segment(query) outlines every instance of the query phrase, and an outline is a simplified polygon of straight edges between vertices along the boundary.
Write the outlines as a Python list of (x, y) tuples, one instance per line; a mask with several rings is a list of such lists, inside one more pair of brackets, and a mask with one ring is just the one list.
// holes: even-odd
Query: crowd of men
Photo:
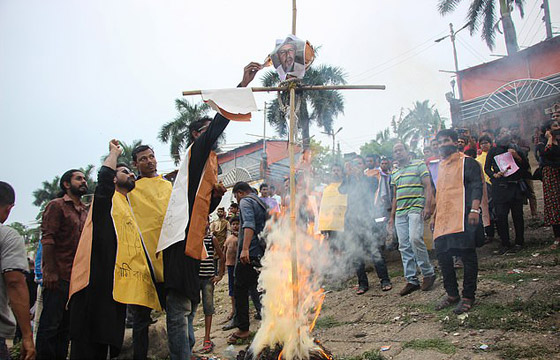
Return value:
[[(211, 352), (214, 346), (210, 336), (214, 311), (214, 287), (227, 274), (232, 307), (224, 330), (238, 328), (228, 338), (229, 343), (250, 337), (249, 298), (255, 303), (257, 320), (261, 317), (260, 293), (257, 287), (260, 263), (267, 249), (260, 235), (272, 213), (280, 213), (290, 205), (287, 191), (280, 195), (273, 186), (262, 183), (258, 191), (245, 182), (237, 182), (231, 191), (236, 200), (227, 211), (217, 207), (227, 189), (217, 179), (216, 141), (230, 121), (219, 113), (214, 119), (203, 118), (190, 124), (188, 151), (174, 185), (157, 172), (157, 161), (153, 149), (144, 144), (132, 151), (133, 169), (117, 161), (123, 150), (117, 140), (110, 140), (109, 153), (100, 170), (92, 204), (87, 205), (81, 200), (88, 190), (85, 174), (75, 168), (61, 175), (59, 197), (46, 204), (41, 224), (41, 243), (36, 255), (36, 281), (40, 284), (34, 311), (34, 325), (32, 331), (29, 293), (25, 275), (29, 267), (23, 241), (16, 231), (4, 225), (15, 202), (15, 190), (8, 184), (0, 181), (0, 300), (0, 360), (9, 359), (6, 339), (11, 337), (18, 321), (23, 359), (66, 359), (70, 350), (70, 359), (96, 359), (117, 356), (122, 348), (127, 311), (132, 325), (134, 359), (147, 359), (150, 344), (148, 335), (152, 310), (165, 310), (170, 359), (190, 359), (195, 342), (193, 323), (198, 304), (202, 302), (206, 330), (200, 352)], [(433, 289), (437, 277), (431, 253), (435, 253), (447, 296), (434, 305), (437, 310), (452, 307), (455, 314), (467, 313), (475, 303), (478, 269), (477, 248), (493, 240), (496, 228), (502, 244), (500, 255), (524, 247), (523, 201), (535, 199), (528, 159), (529, 146), (521, 141), (517, 127), (500, 129), (476, 139), (463, 131), (441, 130), (424, 150), (425, 159), (416, 159), (403, 142), (394, 145), (392, 159), (357, 155), (345, 163), (332, 165), (331, 181), (314, 200), (305, 180), (298, 177), (298, 222), (324, 234), (335, 257), (351, 254), (358, 280), (357, 295), (369, 291), (365, 262), (373, 262), (383, 292), (393, 290), (383, 252), (399, 247), (406, 284), (398, 293), (404, 297), (418, 290), (427, 291)], [(560, 130), (557, 122), (548, 127), (542, 137), (543, 164), (558, 169), (558, 141)], [(262, 66), (251, 62), (245, 69), (240, 86), (247, 86)], [(464, 268), (463, 287), (460, 293), (455, 270), (458, 265)], [(511, 212), (515, 229), (515, 246), (510, 239), (508, 221)], [(217, 219), (211, 223), (208, 216), (216, 210)], [(545, 177), (551, 178), (551, 171), (544, 169)], [(560, 226), (560, 218), (550, 224)]]

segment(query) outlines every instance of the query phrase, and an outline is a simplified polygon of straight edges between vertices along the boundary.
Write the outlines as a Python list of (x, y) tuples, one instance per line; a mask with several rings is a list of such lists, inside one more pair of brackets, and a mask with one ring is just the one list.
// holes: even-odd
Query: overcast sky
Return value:
[[(158, 131), (163, 124), (176, 116), (174, 101), (184, 90), (233, 87), (241, 80), (243, 66), (252, 61), (261, 61), (274, 49), (275, 39), (285, 37), (291, 30), (291, 1), (208, 0), (202, 1), (182, 0), (150, 1), (146, 0), (44, 1), (0, 0), (0, 118), (2, 163), (0, 179), (13, 184), (17, 194), (16, 205), (8, 222), (18, 221), (28, 224), (34, 219), (38, 209), (32, 205), (32, 191), (40, 187), (43, 180), (50, 180), (70, 168), (100, 164), (100, 158), (107, 150), (108, 141), (114, 137), (129, 143), (139, 138), (155, 147), (160, 173), (174, 169), (167, 145), (157, 141)], [(429, 99), (445, 117), (450, 117), (445, 93), (451, 91), (449, 74), (438, 70), (453, 70), (451, 43), (448, 39), (435, 44), (435, 39), (448, 34), (450, 21), (459, 29), (465, 22), (468, 0), (452, 16), (441, 17), (436, 10), (437, 0), (371, 1), (299, 0), (298, 6), (297, 36), (321, 47), (316, 63), (334, 65), (344, 69), (350, 84), (385, 84), (386, 91), (345, 91), (345, 114), (336, 120), (335, 128), (344, 127), (337, 137), (344, 152), (356, 151), (390, 123), (391, 117), (417, 100)], [(472, 38), (465, 29), (456, 36), (460, 69), (497, 59), (494, 55), (505, 55), (504, 39), (498, 33), (496, 50), (490, 51), (477, 33)], [(527, 0), (525, 20), (513, 14), (521, 47), (541, 42), (545, 36), (540, 0)], [(252, 123), (231, 123), (226, 130), (228, 144), (257, 140), (247, 134), (262, 134), (262, 113), (254, 113)], [(557, 32), (560, 25), (560, 1), (550, 1), (552, 20)], [(314, 127), (311, 132), (327, 146), (331, 141)], [(259, 107), (273, 95), (256, 94)], [(252, 85), (261, 85), (257, 78)]]

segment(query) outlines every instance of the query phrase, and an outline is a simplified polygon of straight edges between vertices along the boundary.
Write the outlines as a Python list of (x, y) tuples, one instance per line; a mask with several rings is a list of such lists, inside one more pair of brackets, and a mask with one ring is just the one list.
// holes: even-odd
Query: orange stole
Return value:
[(215, 152), (211, 151), (204, 168), (197, 193), (196, 193), (192, 211), (189, 221), (190, 221), (189, 229), (186, 242), (185, 251), (186, 255), (196, 259), (205, 259), (207, 255), (203, 241), (206, 231), (206, 227), (208, 220), (213, 187), (217, 183), (218, 175), (218, 169), (217, 156)]
[(75, 256), (73, 262), (70, 285), (69, 286), (69, 295), (67, 305), (69, 304), (72, 295), (80, 291), (89, 285), (92, 243), (93, 227), (92, 216), (93, 202), (92, 202), (89, 209), (88, 215), (81, 234)]
[(465, 210), (464, 166), (465, 156), (461, 153), (455, 153), (446, 159), (442, 159), (439, 164), (436, 199), (436, 219), (434, 229), (434, 238), (437, 242), (438, 237), (445, 235), (464, 232)]

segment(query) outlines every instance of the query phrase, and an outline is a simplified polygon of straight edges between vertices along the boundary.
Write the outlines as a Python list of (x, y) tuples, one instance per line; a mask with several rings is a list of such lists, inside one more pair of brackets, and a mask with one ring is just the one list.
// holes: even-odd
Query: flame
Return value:
[(315, 326), (317, 320), (320, 314), (324, 300), (326, 295), (323, 290), (321, 288), (322, 294), (321, 298), (316, 308), (316, 312), (313, 320), (309, 328), (309, 329), (310, 334), (313, 330)]
[[(262, 297), (263, 309), (263, 319), (251, 346), (252, 353), (258, 354), (266, 347), (274, 348), (277, 344), (282, 347), (282, 352), (278, 355), (278, 360), (307, 359), (316, 346), (311, 335), (319, 316), (325, 297), (325, 291), (319, 286), (322, 282), (321, 267), (329, 263), (329, 251), (327, 245), (323, 240), (322, 236), (316, 234), (313, 222), (302, 224), (295, 230), (291, 228), (288, 216), (279, 213), (277, 218), (271, 220), (267, 239), (268, 243), (267, 249), (262, 261), (263, 266), (259, 278), (259, 288), (265, 290)], [(297, 282), (295, 282), (292, 273), (292, 236), (296, 236), (295, 247), (295, 254), (297, 258)]]

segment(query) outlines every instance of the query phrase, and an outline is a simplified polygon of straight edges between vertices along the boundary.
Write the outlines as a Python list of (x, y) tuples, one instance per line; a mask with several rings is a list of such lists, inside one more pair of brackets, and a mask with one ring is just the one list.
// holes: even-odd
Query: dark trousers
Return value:
[(369, 287), (368, 279), (365, 270), (365, 259), (369, 257), (373, 257), (373, 261), (377, 275), (383, 285), (390, 283), (390, 280), (384, 257), (382, 251), (383, 243), (379, 241), (380, 235), (381, 232), (376, 229), (372, 229), (368, 227), (360, 226), (355, 226), (355, 223), (348, 233), (349, 238), (347, 240), (357, 243), (363, 251), (357, 254), (356, 267), (359, 288), (364, 289), (368, 289)]
[(108, 344), (100, 344), (94, 343), (78, 340), (72, 340), (72, 344), (70, 356), (71, 360), (106, 360), (109, 353), (110, 347)]
[(39, 323), (36, 340), (37, 360), (41, 360), (66, 359), (67, 357), (69, 342), (69, 313), (66, 309), (66, 304), (68, 300), (69, 286), (69, 282), (60, 279), (58, 285), (58, 289), (54, 290), (43, 288), (42, 297), (43, 295), (43, 308)]
[(560, 225), (552, 225), (553, 233), (555, 238), (559, 238), (560, 236)]
[(149, 326), (151, 322), (151, 308), (138, 305), (129, 305), (130, 312), (132, 316), (133, 334), (133, 359), (138, 360), (148, 359), (147, 358), (149, 343)]
[(463, 282), (463, 288), (462, 297), (474, 300), (477, 287), (478, 263), (477, 254), (475, 249), (470, 249), (468, 250), (456, 250), (443, 252), (439, 252), (437, 255), (439, 264), (442, 274), (444, 287), (448, 296), (453, 297), (458, 297), (459, 293), (456, 274), (454, 266), (453, 256), (460, 256), (463, 262), (463, 271), (464, 275)]
[[(377, 275), (380, 280), (382, 285), (390, 283), (390, 280), (384, 257), (380, 248), (377, 253), (375, 253), (373, 257), (373, 261)], [(357, 268), (358, 285), (360, 289), (369, 289), (369, 284), (367, 276), (365, 269), (365, 261), (362, 259), (358, 261)]]
[(490, 224), (488, 226), (484, 227), (485, 235), (490, 238), (494, 238), (495, 236), (496, 218), (495, 205), (494, 200), (492, 194), (492, 188), (491, 184), (486, 183), (488, 199), (488, 204)]
[(509, 231), (508, 215), (510, 211), (512, 216), (515, 232), (515, 243), (518, 245), (524, 245), (524, 229), (523, 206), (523, 202), (524, 196), (518, 183), (508, 183), (506, 184), (493, 185), (493, 192), (495, 208), (497, 220), (496, 222), (498, 233), (501, 239), (502, 246), (507, 247), (511, 246)]
[(242, 331), (248, 331), (250, 326), (249, 313), (249, 296), (251, 289), (256, 289), (258, 281), (258, 273), (251, 264), (247, 265), (238, 263), (235, 270), (235, 283), (234, 287), (235, 297), (235, 308), (236, 310), (234, 324)]

